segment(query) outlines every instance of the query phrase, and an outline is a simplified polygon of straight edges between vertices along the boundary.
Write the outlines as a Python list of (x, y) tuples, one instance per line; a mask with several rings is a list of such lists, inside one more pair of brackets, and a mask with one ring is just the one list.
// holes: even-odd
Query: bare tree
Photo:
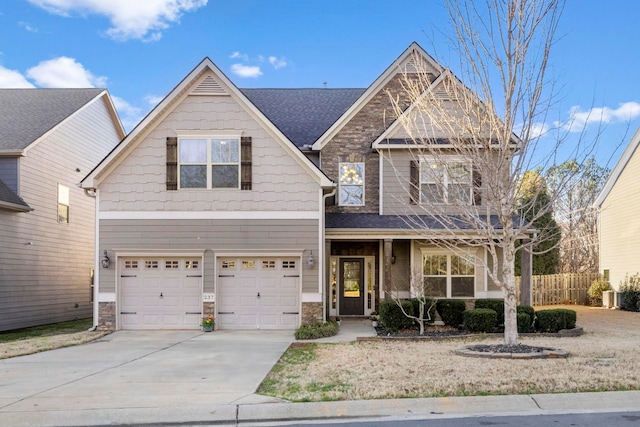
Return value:
[[(411, 296), (411, 300), (417, 303), (412, 307), (412, 311), (408, 312), (403, 304), (407, 299), (402, 297), (403, 291), (397, 288), (390, 289), (390, 294), (391, 298), (399, 308), (405, 316), (415, 321), (419, 326), (419, 334), (424, 336), (425, 328), (425, 324), (431, 323), (434, 319), (431, 317), (434, 313), (438, 298), (433, 296), (435, 289), (429, 281), (424, 279), (423, 274), (417, 271), (413, 271), (409, 273), (410, 279), (407, 281), (410, 287), (409, 291)], [(407, 283), (403, 280), (400, 280), (395, 283)]]
[(556, 219), (562, 229), (562, 237), (560, 243), (559, 270), (564, 273), (597, 273), (599, 269), (599, 257), (598, 222), (596, 210), (593, 206), (595, 199), (603, 186), (609, 174), (609, 169), (598, 165), (593, 157), (583, 163), (579, 163), (574, 160), (567, 161), (546, 171), (547, 181), (551, 186), (555, 186), (556, 181), (568, 181), (564, 178), (569, 174), (568, 189), (556, 200), (554, 208)]
[[(378, 146), (384, 161), (392, 165), (397, 177), (411, 195), (410, 209), (402, 208), (403, 217), (420, 236), (432, 244), (458, 254), (460, 259), (484, 266), (491, 281), (503, 291), (505, 303), (505, 345), (517, 345), (515, 256), (518, 245), (530, 251), (539, 243), (557, 233), (553, 230), (533, 229), (530, 225), (549, 212), (554, 202), (567, 188), (574, 175), (569, 174), (559, 179), (549, 191), (549, 203), (541, 207), (535, 194), (524, 206), (520, 198), (523, 173), (539, 168), (544, 170), (553, 164), (567, 140), (561, 134), (551, 143), (537, 139), (538, 123), (545, 122), (553, 103), (553, 84), (547, 78), (546, 71), (557, 27), (564, 5), (563, 0), (488, 0), (482, 1), (446, 0), (453, 29), (453, 45), (460, 61), (457, 77), (447, 70), (437, 75), (427, 62), (416, 56), (413, 62), (415, 69), (403, 71), (403, 89), (411, 100), (411, 107), (404, 109), (399, 97), (389, 92), (404, 133), (404, 143), (392, 142)], [(591, 147), (572, 146), (570, 157), (578, 162), (591, 153)], [(407, 156), (411, 158), (410, 179), (399, 163)]]

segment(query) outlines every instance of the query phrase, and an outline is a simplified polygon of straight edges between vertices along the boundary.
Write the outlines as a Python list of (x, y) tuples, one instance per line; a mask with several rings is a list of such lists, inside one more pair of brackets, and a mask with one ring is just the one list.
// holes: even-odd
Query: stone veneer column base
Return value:
[(322, 314), (323, 306), (322, 302), (302, 302), (302, 325), (306, 325), (311, 324), (317, 322), (321, 322), (323, 318)]
[(203, 308), (202, 315), (203, 317), (212, 316), (212, 318), (215, 314), (215, 302), (203, 302)]
[(116, 306), (115, 302), (100, 302), (98, 308), (98, 321), (97, 330), (106, 331), (115, 331), (116, 327)]

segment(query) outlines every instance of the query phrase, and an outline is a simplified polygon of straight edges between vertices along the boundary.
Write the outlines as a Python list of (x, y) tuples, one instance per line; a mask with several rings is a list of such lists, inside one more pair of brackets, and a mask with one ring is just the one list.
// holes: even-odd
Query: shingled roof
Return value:
[(345, 89), (309, 88), (307, 89), (240, 89), (245, 96), (283, 133), (299, 148), (312, 144), (367, 90), (357, 88)]
[(26, 212), (32, 210), (28, 204), (20, 197), (16, 194), (0, 179), (0, 208), (4, 208), (13, 210)]
[(0, 150), (9, 151), (21, 151), (83, 106), (104, 91), (104, 89), (89, 88), (85, 89), (39, 89), (0, 89)]

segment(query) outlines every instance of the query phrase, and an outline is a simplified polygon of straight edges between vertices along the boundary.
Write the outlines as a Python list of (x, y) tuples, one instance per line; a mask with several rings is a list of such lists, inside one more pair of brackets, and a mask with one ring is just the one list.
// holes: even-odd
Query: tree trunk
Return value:
[(516, 285), (514, 267), (514, 254), (510, 251), (508, 247), (504, 247), (504, 254), (503, 276), (504, 284), (504, 343), (506, 345), (518, 345), (517, 317)]

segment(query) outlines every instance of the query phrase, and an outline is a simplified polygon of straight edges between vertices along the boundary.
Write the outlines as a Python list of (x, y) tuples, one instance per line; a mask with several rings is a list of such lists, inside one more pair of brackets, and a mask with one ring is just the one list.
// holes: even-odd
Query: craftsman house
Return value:
[(103, 89), (0, 89), (0, 331), (91, 317), (93, 313), (92, 293), (95, 245), (95, 199), (86, 196), (78, 183), (125, 135), (109, 94)]
[[(105, 263), (97, 270), (96, 323), (100, 328), (131, 329), (198, 328), (202, 315), (215, 315), (217, 329), (294, 329), (301, 324), (336, 316), (368, 316), (392, 291), (409, 297), (408, 281), (415, 272), (438, 283), (437, 296), (468, 299), (503, 296), (501, 291), (487, 277), (482, 249), (466, 248), (465, 255), (427, 244), (399, 216), (413, 214), (415, 205), (428, 202), (429, 183), (415, 182), (421, 168), (432, 167), (427, 158), (418, 163), (408, 160), (408, 146), (396, 143), (408, 137), (394, 118), (389, 94), (402, 94), (401, 75), (426, 67), (434, 83), (446, 72), (415, 42), (366, 89), (240, 89), (207, 58), (191, 71), (109, 155), (81, 182), (83, 187), (97, 195), (98, 252)], [(462, 172), (452, 184), (469, 203), (480, 203), (481, 183), (473, 178), (470, 165), (465, 159), (451, 158)], [(422, 187), (419, 192), (407, 189)]]

